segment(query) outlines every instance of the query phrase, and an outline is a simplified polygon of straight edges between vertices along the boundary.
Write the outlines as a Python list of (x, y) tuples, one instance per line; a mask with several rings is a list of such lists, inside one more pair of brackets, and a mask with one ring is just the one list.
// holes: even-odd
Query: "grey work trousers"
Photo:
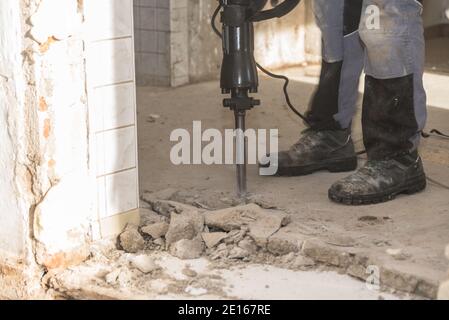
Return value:
[(363, 106), (363, 121), (365, 145), (371, 158), (381, 158), (399, 152), (416, 149), (419, 142), (420, 133), (424, 128), (427, 116), (426, 109), (426, 96), (423, 84), (423, 75), (425, 52), (424, 33), (422, 19), (422, 3), (416, 0), (314, 0), (314, 11), (317, 23), (322, 32), (322, 49), (323, 63), (320, 83), (311, 103), (308, 113), (309, 122), (318, 129), (344, 129), (350, 126), (356, 110), (360, 75), (364, 68), (366, 75), (366, 82)]

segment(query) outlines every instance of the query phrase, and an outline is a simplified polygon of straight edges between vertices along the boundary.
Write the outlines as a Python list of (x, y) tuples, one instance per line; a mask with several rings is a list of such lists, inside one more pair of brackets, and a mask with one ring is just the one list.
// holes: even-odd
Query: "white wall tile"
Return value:
[(121, 82), (134, 81), (134, 63), (133, 38), (123, 38), (123, 39), (109, 40), (94, 42), (88, 45), (87, 62), (87, 75), (90, 88), (91, 87), (103, 86)]
[[(156, 3), (156, 0), (84, 0), (86, 21), (85, 26), (86, 66), (88, 89), (90, 132), (90, 142), (89, 146), (93, 179), (97, 187), (97, 206), (99, 219), (108, 218), (138, 208), (138, 181), (137, 158), (136, 109), (134, 51), (134, 45), (139, 49), (140, 41), (134, 43), (133, 4), (138, 7), (143, 1), (147, 4)], [(96, 240), (99, 236), (100, 222), (94, 225), (93, 235)], [(140, 15), (138, 11), (137, 22)]]
[(130, 170), (106, 176), (106, 217), (136, 209), (138, 206), (138, 201), (137, 170), (135, 169)]
[(115, 38), (120, 37), (131, 36), (133, 27), (132, 18), (133, 20), (133, 5), (132, 0), (89, 0), (84, 2), (86, 25), (86, 37), (90, 40), (95, 40)]
[(136, 133), (134, 125), (129, 127), (97, 133), (97, 148), (96, 146), (97, 154), (97, 176), (104, 175), (131, 168), (136, 167)]
[(135, 124), (135, 87), (134, 83), (125, 83), (122, 84), (96, 88), (92, 90), (91, 105), (92, 115), (91, 130), (95, 132), (113, 129), (119, 127), (127, 126)]

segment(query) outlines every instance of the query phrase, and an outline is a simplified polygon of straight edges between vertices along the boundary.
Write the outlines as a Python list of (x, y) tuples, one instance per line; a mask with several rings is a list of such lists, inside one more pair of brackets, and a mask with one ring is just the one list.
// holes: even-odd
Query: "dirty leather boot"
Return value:
[[(295, 144), (287, 151), (278, 152), (278, 170), (276, 175), (281, 176), (298, 176), (310, 174), (322, 170), (327, 170), (331, 172), (343, 172), (352, 171), (357, 168), (357, 158), (354, 146), (349, 129), (343, 130), (319, 130), (307, 129), (303, 134), (299, 141)], [(261, 165), (263, 167), (268, 167), (269, 165)]]
[(329, 190), (329, 198), (333, 201), (349, 205), (363, 205), (380, 203), (392, 200), (399, 194), (413, 194), (426, 189), (426, 178), (423, 166), (422, 161), (417, 152), (407, 154), (399, 155), (392, 159), (380, 160), (368, 160), (366, 164), (355, 173), (335, 183)]

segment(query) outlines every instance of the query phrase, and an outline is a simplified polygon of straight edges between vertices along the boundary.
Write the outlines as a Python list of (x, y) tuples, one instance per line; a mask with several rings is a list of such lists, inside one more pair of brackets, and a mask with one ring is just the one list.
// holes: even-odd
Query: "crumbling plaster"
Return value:
[[(32, 165), (32, 171), (35, 176), (33, 183), (35, 199), (35, 209), (31, 210), (32, 216), (32, 236), (35, 243), (35, 252), (38, 263), (50, 268), (59, 267), (71, 262), (66, 260), (82, 258), (75, 254), (71, 257), (65, 256), (66, 252), (73, 250), (84, 244), (88, 238), (89, 214), (93, 212), (93, 202), (90, 198), (90, 194), (94, 194), (89, 174), (87, 132), (88, 115), (85, 78), (84, 46), (82, 36), (82, 2), (75, 0), (38, 0), (28, 2), (36, 4), (36, 10), (30, 11), (29, 30), (25, 37), (25, 63), (30, 71), (28, 82), (28, 101), (31, 115), (30, 119), (35, 125), (36, 130), (33, 144), (29, 153), (36, 155)], [(60, 14), (56, 18), (54, 12)]]
[[(2, 104), (0, 119), (0, 138), (2, 145), (0, 152), (0, 193), (2, 197), (0, 204), (0, 255), (2, 270), (7, 266), (28, 274), (30, 278), (39, 282), (38, 274), (49, 268), (61, 267), (84, 259), (88, 255), (82, 248), (89, 238), (89, 220), (93, 210), (91, 195), (92, 180), (89, 175), (88, 158), (87, 127), (88, 119), (85, 83), (84, 48), (82, 37), (82, 1), (72, 0), (2, 0), (0, 4), (0, 100)], [(31, 286), (24, 286), (17, 282), (17, 288), (11, 290), (19, 296), (30, 295)], [(0, 273), (0, 280), (10, 281), (12, 272)]]
[[(25, 150), (25, 127), (22, 120), (24, 116), (23, 112), (25, 81), (21, 65), (21, 29), (19, 3), (14, 0), (0, 1), (0, 101), (1, 105), (0, 122), (0, 138), (2, 142), (0, 150), (0, 193), (2, 197), (0, 204), (0, 222), (2, 226), (2, 232), (0, 232), (0, 248), (3, 258), (6, 254), (17, 259), (24, 256), (26, 221), (22, 215), (30, 200), (23, 196), (27, 191), (27, 182), (25, 177), (27, 160)], [(21, 179), (17, 179), (19, 171), (23, 174)]]

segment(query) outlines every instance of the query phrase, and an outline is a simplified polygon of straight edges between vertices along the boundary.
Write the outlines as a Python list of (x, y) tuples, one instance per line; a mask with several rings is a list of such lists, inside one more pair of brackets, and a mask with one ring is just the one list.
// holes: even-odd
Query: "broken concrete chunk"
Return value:
[(155, 239), (153, 240), (153, 244), (154, 244), (161, 247), (161, 248), (165, 248), (165, 246), (166, 244), (164, 239), (162, 238), (157, 238), (159, 239)]
[(310, 267), (315, 265), (315, 261), (310, 258), (300, 255), (299, 254), (292, 262), (292, 266), (293, 268)]
[(252, 239), (243, 239), (238, 243), (238, 247), (239, 247), (245, 250), (251, 254), (257, 253), (258, 247)]
[(231, 250), (228, 257), (231, 259), (242, 259), (246, 258), (250, 256), (250, 253), (246, 250), (242, 248), (238, 247), (235, 247), (231, 249)]
[(230, 244), (237, 243), (244, 239), (245, 235), (247, 234), (248, 230), (244, 228), (243, 228), (239, 230), (233, 230), (228, 233), (226, 238), (225, 243)]
[(321, 262), (330, 265), (346, 268), (350, 263), (350, 258), (348, 254), (340, 251), (330, 246), (325, 244), (318, 240), (309, 239), (303, 242), (302, 249), (302, 253), (306, 256), (311, 258), (315, 261)]
[(169, 226), (169, 224), (165, 222), (159, 222), (157, 223), (151, 224), (146, 226), (141, 229), (142, 233), (149, 235), (154, 239), (157, 239), (165, 236), (168, 230)]
[(119, 243), (122, 249), (126, 252), (131, 253), (135, 253), (139, 251), (144, 249), (145, 245), (145, 242), (143, 238), (140, 234), (137, 226), (130, 224), (128, 224), (124, 231), (120, 234), (119, 239)]
[(142, 254), (143, 255), (131, 256), (129, 260), (132, 266), (136, 268), (143, 273), (147, 274), (159, 269), (160, 269), (160, 266), (156, 264), (152, 258), (150, 256)]
[(293, 252), (291, 252), (283, 256), (282, 257), (281, 259), (282, 263), (287, 264), (291, 262), (296, 258), (296, 254)]
[(168, 230), (166, 234), (166, 241), (167, 245), (169, 245), (183, 239), (191, 240), (197, 236), (203, 231), (204, 225), (204, 216), (200, 213), (196, 211), (186, 211), (181, 214), (177, 214), (173, 213), (171, 216), (170, 223)]
[(161, 222), (165, 220), (165, 218), (154, 211), (150, 209), (146, 208), (141, 208), (139, 209), (140, 213), (140, 225), (143, 226), (156, 223)]
[(381, 268), (381, 275), (382, 283), (387, 283), (389, 287), (391, 287), (404, 292), (414, 293), (417, 287), (419, 282), (418, 278), (412, 275), (396, 270), (392, 270), (388, 268)]
[(208, 248), (213, 248), (217, 245), (224, 239), (227, 237), (227, 233), (221, 232), (217, 232), (207, 233), (203, 232), (201, 235), (203, 240)]
[(218, 245), (216, 249), (210, 256), (211, 260), (213, 260), (222, 259), (227, 257), (229, 253), (229, 251), (226, 245), (227, 244), (222, 243)]
[(152, 207), (154, 211), (163, 216), (169, 218), (171, 213), (175, 211), (175, 208), (168, 203), (169, 202), (161, 201), (156, 201), (152, 203)]
[(205, 215), (205, 219), (206, 225), (223, 230), (228, 232), (232, 230), (239, 229), (244, 225), (248, 225), (252, 223), (262, 216), (263, 209), (258, 206), (254, 204), (248, 204), (250, 205), (239, 206), (210, 212)]
[(241, 206), (205, 213), (205, 223), (210, 227), (221, 229), (228, 232), (234, 230), (247, 226), (249, 229), (249, 233), (259, 246), (265, 246), (268, 240), (268, 238), (281, 228), (286, 223), (287, 215), (278, 211), (271, 211), (265, 210), (255, 204), (249, 204), (247, 205)]
[(267, 250), (271, 253), (275, 255), (280, 255), (282, 256), (292, 252), (294, 253), (300, 251), (302, 245), (305, 240), (310, 238), (297, 232), (297, 227), (290, 225), (281, 229), (271, 236), (268, 240), (267, 246)]
[(184, 239), (180, 240), (170, 246), (170, 253), (175, 256), (183, 260), (194, 259), (200, 258), (204, 250), (203, 241), (198, 237), (192, 240)]

